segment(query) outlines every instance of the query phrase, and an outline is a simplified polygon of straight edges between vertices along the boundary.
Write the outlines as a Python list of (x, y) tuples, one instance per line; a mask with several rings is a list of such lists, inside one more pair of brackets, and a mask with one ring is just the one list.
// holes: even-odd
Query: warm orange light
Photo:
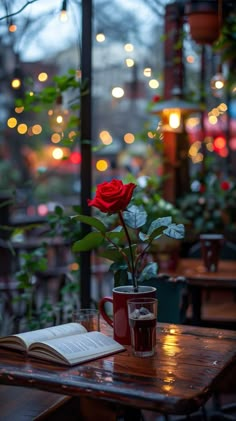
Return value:
[(219, 150), (225, 148), (226, 144), (226, 140), (223, 136), (219, 136), (215, 138), (213, 144), (214, 142), (214, 148)]
[(35, 124), (32, 128), (32, 133), (35, 135), (37, 135), (41, 133), (42, 131), (42, 126), (38, 124)]
[(183, 130), (182, 129), (182, 125), (181, 110), (179, 109), (164, 109), (162, 115), (162, 131), (171, 131), (175, 132)]
[(104, 145), (110, 145), (112, 142), (112, 137), (108, 131), (104, 130), (100, 132), (99, 136), (101, 140)]
[(98, 160), (96, 164), (96, 169), (101, 172), (106, 171), (108, 167), (108, 162), (105, 160)]
[(169, 124), (170, 128), (177, 129), (179, 128), (181, 123), (181, 119), (180, 110), (177, 110), (170, 112), (169, 117)]
[(73, 131), (69, 132), (68, 136), (71, 141), (73, 141), (75, 139), (76, 135), (77, 135), (75, 131), (71, 130)]
[(63, 158), (63, 150), (60, 148), (59, 147), (55, 148), (52, 152), (52, 156), (55, 160), (59, 160)]
[(70, 264), (69, 267), (69, 268), (71, 271), (75, 271), (79, 269), (79, 264), (76, 262), (74, 262)]
[(38, 76), (38, 80), (41, 82), (45, 82), (48, 78), (48, 74), (45, 72), (41, 72)]
[(152, 73), (152, 72), (151, 68), (148, 67), (144, 69), (143, 73), (145, 77), (151, 77)]
[(24, 111), (24, 107), (22, 106), (20, 107), (15, 107), (15, 112), (19, 114), (23, 112)]
[(59, 18), (62, 23), (66, 23), (68, 20), (68, 14), (66, 10), (61, 10), (60, 15), (60, 17)]
[(149, 81), (149, 87), (153, 89), (157, 89), (159, 86), (160, 85), (158, 80), (154, 79), (153, 79)]
[(20, 79), (16, 78), (12, 80), (11, 85), (13, 89), (19, 89), (21, 85), (21, 83)]
[(25, 134), (27, 132), (28, 128), (26, 124), (22, 123), (23, 124), (19, 124), (17, 128), (18, 133), (21, 134)]
[(132, 144), (135, 140), (135, 136), (131, 133), (127, 133), (124, 135), (124, 139), (125, 143), (130, 144)]
[(124, 45), (124, 48), (126, 52), (131, 52), (135, 49), (134, 48), (133, 44), (129, 43), (128, 43)]
[(11, 33), (16, 32), (17, 28), (18, 27), (14, 24), (10, 24), (8, 28), (9, 32), (13, 32)]
[(13, 128), (16, 127), (17, 123), (17, 122), (16, 118), (12, 117), (7, 120), (7, 124), (9, 128)]
[(126, 58), (125, 62), (126, 62), (127, 67), (133, 67), (135, 63), (133, 59), (129, 58)]
[(190, 64), (194, 63), (195, 61), (194, 57), (191, 55), (189, 55), (186, 57), (186, 61)]
[(51, 137), (52, 144), (53, 143), (59, 143), (61, 139), (61, 135), (58, 133), (53, 133)]

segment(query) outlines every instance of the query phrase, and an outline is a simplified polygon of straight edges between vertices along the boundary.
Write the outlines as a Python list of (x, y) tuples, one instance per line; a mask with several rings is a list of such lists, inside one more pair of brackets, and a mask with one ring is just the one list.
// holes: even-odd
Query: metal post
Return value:
[[(82, 0), (82, 37), (81, 60), (82, 83), (86, 81), (89, 93), (81, 97), (81, 155), (82, 159), (81, 164), (81, 206), (83, 214), (90, 215), (91, 211), (87, 204), (87, 199), (91, 198), (92, 174), (91, 132), (91, 62), (92, 40), (92, 0)], [(81, 307), (89, 307), (91, 299), (91, 252), (81, 252), (80, 275), (80, 295)], [(90, 227), (86, 225), (82, 224), (82, 234), (83, 236), (90, 232)]]

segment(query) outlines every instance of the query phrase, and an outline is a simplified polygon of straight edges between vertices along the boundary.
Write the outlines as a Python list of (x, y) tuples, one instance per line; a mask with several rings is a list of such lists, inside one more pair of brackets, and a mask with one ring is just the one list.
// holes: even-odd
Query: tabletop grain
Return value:
[[(206, 402), (211, 395), (222, 383), (226, 375), (236, 364), (236, 332), (225, 330), (202, 328), (180, 325), (158, 324), (157, 331), (156, 355), (148, 358), (133, 357), (129, 346), (124, 352), (78, 365), (71, 368), (29, 359), (23, 355), (14, 351), (0, 350), (0, 383), (24, 386), (66, 395), (97, 398), (123, 405), (128, 405), (138, 408), (148, 409), (169, 414), (187, 414), (195, 411)], [(111, 334), (109, 327), (103, 327), (104, 333)]]

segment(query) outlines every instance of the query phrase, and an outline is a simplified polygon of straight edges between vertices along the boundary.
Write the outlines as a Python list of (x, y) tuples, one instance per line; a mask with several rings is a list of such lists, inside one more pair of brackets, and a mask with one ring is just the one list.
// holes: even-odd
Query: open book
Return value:
[(121, 351), (125, 349), (124, 347), (110, 337), (105, 335), (100, 332), (94, 331), (88, 332), (80, 323), (68, 323), (34, 331), (11, 335), (0, 338), (0, 346), (20, 351), (26, 352), (29, 357), (34, 357), (71, 366), (77, 364)]

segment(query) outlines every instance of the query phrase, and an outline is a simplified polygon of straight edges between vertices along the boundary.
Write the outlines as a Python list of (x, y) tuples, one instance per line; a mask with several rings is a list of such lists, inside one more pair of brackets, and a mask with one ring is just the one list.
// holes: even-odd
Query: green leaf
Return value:
[(139, 232), (138, 237), (139, 235), (139, 239), (143, 242), (148, 242), (150, 238), (150, 236), (145, 233), (141, 232)]
[(183, 239), (185, 234), (185, 228), (183, 224), (171, 224), (168, 228), (163, 231), (163, 233), (169, 237), (176, 239)]
[(129, 228), (136, 229), (142, 227), (146, 222), (147, 218), (147, 214), (145, 210), (140, 211), (140, 208), (137, 206), (133, 205), (129, 207), (128, 210), (123, 212), (123, 217), (126, 224)]
[(158, 269), (158, 264), (155, 262), (151, 262), (147, 264), (141, 273), (139, 277), (139, 282), (142, 282), (146, 280), (150, 279), (154, 277), (156, 277)]
[(81, 222), (91, 226), (94, 228), (95, 228), (102, 233), (105, 234), (107, 230), (107, 227), (98, 219), (97, 218), (84, 215), (80, 215), (82, 214), (71, 217)]
[(116, 243), (117, 243), (124, 238), (124, 232), (122, 231), (115, 231), (115, 230), (111, 232), (107, 232), (106, 234), (106, 238), (107, 238)]
[(108, 259), (109, 260), (116, 262), (122, 262), (124, 261), (124, 257), (121, 254), (118, 249), (114, 247), (115, 248), (111, 248), (103, 249), (99, 254), (100, 256)]
[(104, 240), (104, 236), (101, 233), (97, 232), (92, 232), (88, 234), (87, 234), (84, 238), (75, 242), (72, 247), (72, 251), (75, 252), (87, 251), (91, 250), (100, 246)]
[(148, 230), (148, 234), (150, 235), (156, 228), (163, 227), (168, 227), (172, 222), (172, 217), (168, 216), (168, 217), (159, 218), (153, 221), (150, 226)]

